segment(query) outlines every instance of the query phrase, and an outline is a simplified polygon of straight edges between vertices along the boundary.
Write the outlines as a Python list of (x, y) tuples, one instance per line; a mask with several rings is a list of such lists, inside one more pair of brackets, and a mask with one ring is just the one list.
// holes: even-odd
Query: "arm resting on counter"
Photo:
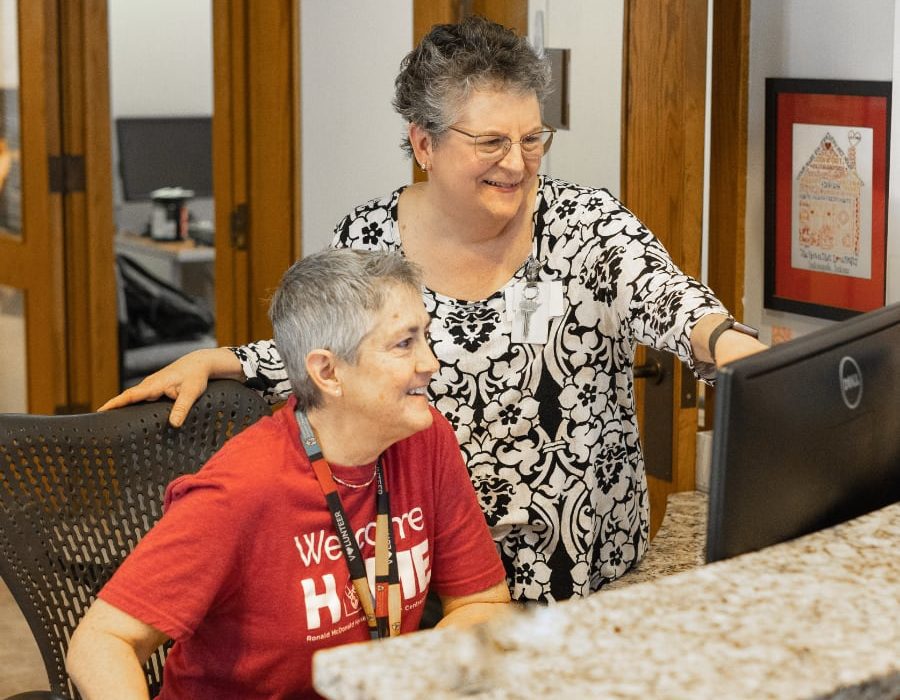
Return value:
[(496, 585), (475, 594), (464, 596), (440, 596), (444, 611), (444, 618), (436, 625), (440, 627), (446, 626), (467, 627), (482, 622), (509, 609), (511, 600), (506, 582), (502, 581)]
[(165, 634), (98, 598), (92, 605), (76, 629), (71, 640), (66, 660), (66, 669), (84, 700), (120, 700), (131, 698), (144, 700), (149, 697), (147, 682), (142, 667), (153, 652), (169, 638)]

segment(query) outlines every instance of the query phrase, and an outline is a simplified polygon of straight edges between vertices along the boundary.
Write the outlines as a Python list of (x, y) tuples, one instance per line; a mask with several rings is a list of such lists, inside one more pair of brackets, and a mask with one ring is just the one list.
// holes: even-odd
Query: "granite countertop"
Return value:
[(375, 644), (354, 645), (318, 652), (313, 659), (317, 690), (329, 698), (475, 698), (498, 700), (541, 697), (793, 699), (810, 698), (900, 698), (900, 503), (835, 527), (753, 553), (703, 566), (703, 496), (695, 494), (670, 499), (667, 517), (644, 562), (623, 581), (588, 598), (514, 612), (475, 629), (426, 631)]
[(705, 548), (708, 499), (705, 493), (697, 491), (671, 493), (667, 498), (665, 518), (643, 559), (625, 575), (603, 588), (605, 592), (689, 570), (705, 564)]

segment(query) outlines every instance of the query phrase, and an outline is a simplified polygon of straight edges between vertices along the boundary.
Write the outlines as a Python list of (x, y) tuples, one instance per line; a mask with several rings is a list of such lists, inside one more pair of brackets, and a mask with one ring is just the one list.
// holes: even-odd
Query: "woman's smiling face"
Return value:
[(431, 147), (429, 157), (429, 187), (434, 187), (448, 207), (455, 211), (473, 211), (499, 221), (509, 221), (527, 205), (541, 161), (539, 157), (524, 158), (520, 146), (515, 142), (543, 128), (539, 103), (534, 93), (520, 93), (494, 89), (474, 90), (458, 111), (453, 125), (471, 134), (507, 136), (514, 143), (502, 159), (493, 162), (484, 160), (476, 154), (473, 137), (451, 130), (447, 131), (436, 146)]
[(438, 363), (430, 348), (428, 340), (429, 317), (424, 308), (420, 290), (400, 285), (391, 285), (385, 289), (385, 304), (374, 316), (372, 329), (359, 345), (356, 362), (339, 361), (336, 372), (341, 382), (342, 392), (338, 404), (357, 422), (357, 436), (360, 441), (382, 442), (386, 446), (431, 426), (432, 420), (427, 394), (427, 386), (433, 373), (438, 370)]

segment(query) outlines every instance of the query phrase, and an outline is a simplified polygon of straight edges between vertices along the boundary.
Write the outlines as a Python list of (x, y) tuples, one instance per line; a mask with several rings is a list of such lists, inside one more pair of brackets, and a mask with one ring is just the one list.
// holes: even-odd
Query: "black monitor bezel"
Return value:
[[(779, 370), (894, 328), (900, 328), (900, 302), (854, 317), (722, 367), (717, 374), (714, 430), (710, 474), (706, 553), (707, 563), (731, 557), (745, 552), (735, 552), (725, 538), (730, 494), (726, 494), (731, 446), (729, 442), (729, 427), (740, 408), (735, 405), (735, 398), (740, 396), (740, 387), (757, 376)], [(898, 436), (897, 454), (900, 454), (900, 436)], [(900, 346), (893, 351), (900, 354)]]

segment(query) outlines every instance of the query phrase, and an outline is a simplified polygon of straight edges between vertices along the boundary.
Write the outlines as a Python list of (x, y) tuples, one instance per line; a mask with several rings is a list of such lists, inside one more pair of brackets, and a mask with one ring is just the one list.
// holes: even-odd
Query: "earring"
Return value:
[(429, 167), (429, 163), (421, 163), (420, 161), (419, 166), (422, 171), (427, 172)]

